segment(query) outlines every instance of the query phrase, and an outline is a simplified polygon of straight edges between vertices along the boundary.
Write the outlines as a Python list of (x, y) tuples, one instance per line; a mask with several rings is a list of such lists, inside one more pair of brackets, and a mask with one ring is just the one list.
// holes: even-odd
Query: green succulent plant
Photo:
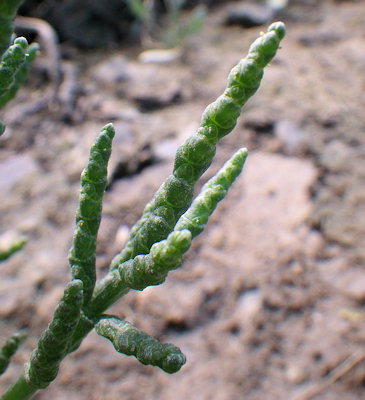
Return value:
[[(284, 23), (276, 22), (250, 46), (247, 56), (236, 65), (229, 74), (227, 86), (223, 94), (204, 110), (199, 130), (178, 148), (172, 173), (161, 186), (146, 207), (141, 218), (132, 229), (127, 245), (112, 261), (109, 271), (103, 279), (96, 281), (95, 266), (96, 241), (101, 216), (103, 195), (106, 186), (107, 166), (111, 151), (114, 132), (113, 124), (106, 125), (101, 131), (90, 151), (89, 160), (81, 176), (81, 189), (79, 203), (76, 214), (76, 227), (69, 255), (71, 278), (57, 307), (48, 328), (41, 335), (37, 345), (18, 380), (1, 396), (0, 400), (21, 400), (28, 399), (39, 390), (47, 387), (57, 376), (60, 363), (70, 353), (76, 350), (87, 334), (93, 329), (101, 336), (110, 340), (118, 352), (135, 357), (142, 363), (159, 367), (169, 373), (176, 373), (185, 362), (185, 357), (178, 348), (170, 344), (163, 344), (139, 330), (128, 322), (103, 313), (130, 290), (142, 290), (146, 287), (163, 283), (169, 271), (178, 268), (182, 263), (184, 254), (189, 250), (192, 239), (204, 230), (210, 216), (242, 170), (247, 154), (247, 149), (239, 149), (203, 187), (197, 197), (193, 199), (195, 184), (212, 162), (218, 141), (233, 130), (243, 106), (259, 87), (265, 67), (275, 55), (285, 34)], [(17, 75), (15, 66), (21, 64), (29, 49), (24, 39), (18, 39), (4, 53), (2, 61), (4, 67), (9, 68), (9, 74), (0, 74), (0, 97), (3, 89), (5, 94), (14, 85), (8, 77)], [(0, 354), (0, 368), (3, 373), (11, 357), (23, 339), (22, 335), (15, 335), (4, 344)]]

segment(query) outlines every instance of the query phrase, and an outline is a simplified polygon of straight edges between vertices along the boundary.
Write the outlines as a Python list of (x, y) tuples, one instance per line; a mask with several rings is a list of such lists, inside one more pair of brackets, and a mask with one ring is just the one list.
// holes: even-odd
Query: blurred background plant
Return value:
[(142, 43), (148, 46), (153, 45), (158, 45), (156, 41), (162, 44), (164, 47), (171, 48), (184, 45), (187, 39), (196, 33), (202, 28), (206, 12), (206, 8), (203, 4), (198, 6), (188, 13), (184, 12), (184, 0), (165, 0), (161, 12), (152, 0), (127, 0), (128, 7), (137, 20), (138, 28), (141, 37)]
[(9, 232), (10, 233), (4, 236), (4, 234), (1, 241), (0, 242), (0, 263), (7, 260), (9, 258), (15, 253), (19, 251), (23, 248), (26, 243), (26, 238), (21, 236), (16, 236), (12, 233), (14, 232)]

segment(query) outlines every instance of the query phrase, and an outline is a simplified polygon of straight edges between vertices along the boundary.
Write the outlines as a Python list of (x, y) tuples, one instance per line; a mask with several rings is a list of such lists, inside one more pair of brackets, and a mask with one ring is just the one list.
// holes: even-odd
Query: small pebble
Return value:
[(240, 4), (229, 9), (224, 22), (225, 25), (238, 25), (243, 27), (248, 28), (265, 25), (272, 19), (274, 12), (270, 7), (262, 5), (254, 4)]
[(176, 61), (180, 59), (182, 55), (182, 49), (178, 48), (171, 49), (154, 49), (143, 51), (138, 57), (140, 62), (145, 63), (152, 63), (161, 64), (170, 63)]

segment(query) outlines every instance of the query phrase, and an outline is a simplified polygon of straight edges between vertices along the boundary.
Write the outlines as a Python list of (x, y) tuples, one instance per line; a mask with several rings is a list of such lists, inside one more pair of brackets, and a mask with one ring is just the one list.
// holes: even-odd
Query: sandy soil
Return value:
[[(182, 268), (170, 274), (165, 285), (128, 295), (110, 310), (160, 339), (178, 345), (187, 356), (187, 363), (177, 375), (169, 376), (156, 369), (139, 365), (135, 359), (117, 354), (109, 343), (92, 332), (78, 351), (64, 361), (58, 378), (49, 388), (33, 397), (38, 400), (194, 399), (201, 400), (310, 400), (364, 399), (365, 371), (365, 282), (364, 265), (365, 213), (364, 132), (365, 4), (361, 1), (324, 1), (316, 4), (295, 1), (280, 17), (287, 23), (287, 36), (278, 55), (267, 70), (260, 90), (248, 104), (234, 132), (222, 141), (212, 171), (205, 173), (204, 181), (239, 147), (248, 146), (250, 153), (244, 172), (213, 216), (205, 233), (198, 237)], [(197, 128), (203, 109), (222, 92), (229, 69), (243, 56), (250, 42), (264, 29), (221, 25), (231, 3), (227, 3), (211, 11), (202, 31), (191, 39), (182, 58), (168, 64), (142, 64), (137, 57), (141, 50), (134, 47), (80, 53), (69, 47), (63, 48), (62, 79), (56, 102), (43, 102), (53, 91), (53, 82), (44, 80), (50, 60), (45, 53), (39, 60), (30, 83), (2, 113), (9, 126), (0, 143), (1, 243), (23, 233), (29, 238), (25, 249), (1, 266), (0, 297), (0, 341), (21, 327), (29, 329), (29, 337), (1, 381), (2, 389), (15, 379), (48, 321), (69, 276), (67, 257), (79, 187), (79, 177), (96, 134), (105, 123), (113, 121), (117, 132), (110, 168), (110, 185), (106, 193), (98, 249), (98, 275), (103, 276), (111, 259), (125, 241), (130, 227), (138, 218), (146, 202), (169, 173), (176, 147)]]

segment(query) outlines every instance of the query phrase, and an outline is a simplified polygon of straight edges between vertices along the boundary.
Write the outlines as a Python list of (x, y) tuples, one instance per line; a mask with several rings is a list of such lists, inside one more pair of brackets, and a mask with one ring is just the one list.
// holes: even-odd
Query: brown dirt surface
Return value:
[[(64, 361), (55, 383), (33, 397), (37, 400), (142, 400), (189, 399), (204, 400), (359, 400), (364, 398), (365, 382), (365, 211), (365, 127), (364, 118), (365, 94), (365, 6), (363, 1), (292, 1), (280, 16), (287, 24), (287, 35), (275, 60), (267, 68), (260, 90), (247, 105), (235, 130), (221, 142), (212, 170), (205, 174), (203, 182), (239, 147), (248, 147), (250, 153), (244, 171), (211, 219), (206, 231), (195, 240), (182, 268), (171, 273), (164, 285), (129, 294), (110, 310), (159, 339), (178, 345), (187, 356), (187, 364), (172, 377), (157, 369), (140, 365), (135, 359), (116, 353), (110, 343), (92, 332), (77, 351)], [(20, 328), (28, 328), (29, 336), (0, 381), (1, 390), (16, 378), (51, 316), (69, 276), (67, 255), (72, 235), (79, 188), (79, 178), (91, 144), (101, 127), (112, 120), (117, 131), (109, 172), (110, 184), (106, 193), (98, 244), (97, 273), (101, 278), (147, 201), (170, 172), (176, 147), (198, 127), (202, 110), (222, 92), (229, 69), (240, 59), (261, 28), (246, 29), (221, 24), (232, 3), (222, 3), (209, 12), (203, 30), (191, 38), (182, 56), (169, 64), (143, 64), (138, 60), (139, 48), (130, 47), (81, 53), (63, 44), (62, 79), (55, 99), (51, 101), (54, 86), (47, 74), (47, 53), (39, 57), (30, 82), (1, 113), (9, 127), (0, 141), (0, 246), (23, 234), (29, 239), (25, 248), (0, 266), (0, 342)]]

